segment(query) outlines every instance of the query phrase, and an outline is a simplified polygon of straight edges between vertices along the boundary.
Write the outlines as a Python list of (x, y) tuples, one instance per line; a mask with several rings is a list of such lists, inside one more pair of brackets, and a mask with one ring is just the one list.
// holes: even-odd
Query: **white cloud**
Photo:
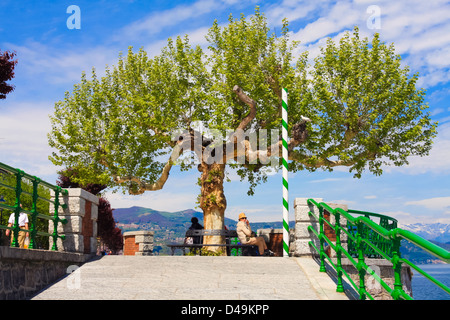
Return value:
[(399, 210), (401, 211), (390, 211), (380, 212), (380, 214), (390, 217), (391, 217), (397, 220), (403, 224), (407, 224), (417, 222), (417, 218), (416, 218), (409, 213)]
[[(346, 30), (351, 30), (357, 24), (360, 29), (360, 36), (365, 37), (374, 32), (380, 33), (382, 40), (388, 43), (394, 43), (397, 53), (405, 55), (404, 62), (412, 68), (412, 72), (420, 72), (419, 86), (430, 87), (442, 83), (446, 83), (450, 81), (449, 71), (450, 63), (449, 57), (450, 53), (450, 20), (450, 7), (447, 1), (420, 1), (376, 1), (342, 1), (326, 6), (321, 6), (319, 17), (293, 34), (292, 39), (301, 41), (301, 50), (309, 50), (311, 59), (319, 55), (319, 47), (324, 46), (326, 38), (331, 37), (334, 41), (338, 41)], [(371, 5), (377, 5), (380, 9), (381, 29), (368, 29), (367, 22), (371, 15), (366, 9)], [(271, 16), (277, 17), (288, 16), (293, 12), (302, 10), (303, 2), (291, 2), (291, 6), (283, 5)], [(307, 10), (314, 10), (308, 7)]]
[(431, 116), (434, 116), (439, 114), (445, 111), (445, 110), (441, 108), (436, 108), (438, 109), (433, 109), (435, 110), (431, 111)]
[(450, 29), (450, 21), (447, 16), (450, 16), (450, 7), (447, 1), (411, 1), (407, 3), (403, 3), (396, 1), (387, 1), (381, 5), (383, 15), (382, 17), (383, 25), (380, 33), (385, 41), (394, 43), (398, 54), (406, 54), (405, 63), (411, 67), (413, 72), (420, 71), (420, 78), (419, 85), (426, 87), (432, 86), (450, 81), (447, 70), (450, 65), (450, 61), (448, 57), (450, 49), (450, 33), (446, 31)]
[[(46, 177), (51, 176), (55, 180), (57, 168), (51, 164), (48, 158), (52, 151), (47, 142), (47, 134), (51, 129), (50, 121), (48, 116), (51, 111), (53, 103), (49, 102), (23, 102), (19, 103), (8, 103), (0, 115), (0, 148), (1, 152), (0, 161), (14, 167), (19, 168), (32, 175), (35, 175), (45, 180)], [(47, 182), (54, 183), (54, 181)]]
[(325, 203), (338, 204), (348, 205), (349, 207), (356, 204), (356, 201), (343, 199), (332, 200), (324, 199), (324, 201)]
[(403, 173), (412, 174), (418, 174), (431, 173), (444, 175), (450, 173), (450, 123), (445, 123), (438, 127), (438, 134), (431, 150), (429, 156), (419, 157), (421, 156), (413, 156), (408, 158), (409, 165), (401, 167), (387, 167), (385, 171), (389, 172), (398, 171)]
[[(257, 222), (278, 221), (282, 221), (282, 205), (269, 205), (259, 206), (256, 204), (249, 204), (247, 203), (242, 205), (236, 206), (228, 206), (226, 210), (225, 217), (230, 219), (237, 220), (240, 213), (243, 212), (246, 214), (250, 222)], [(294, 219), (292, 214), (292, 218), (290, 215), (290, 220)]]
[(269, 25), (281, 25), (283, 19), (286, 18), (291, 23), (296, 20), (308, 17), (312, 13), (320, 8), (324, 9), (325, 4), (324, 1), (298, 1), (286, 0), (281, 3), (274, 4), (267, 9), (265, 13), (267, 17)]
[(326, 182), (324, 183), (339, 181), (344, 180), (341, 178), (324, 178), (326, 179), (312, 180), (308, 182), (311, 183), (321, 183)]
[(438, 197), (420, 200), (406, 202), (405, 205), (422, 206), (428, 209), (441, 211), (445, 214), (450, 214), (450, 196), (446, 197)]
[(393, 218), (398, 221), (398, 226), (400, 229), (404, 225), (418, 223), (434, 223), (438, 222), (448, 224), (450, 223), (450, 215), (445, 214), (441, 211), (435, 211), (431, 212), (430, 210), (414, 210), (409, 211), (409, 209), (405, 207), (395, 211), (391, 211), (387, 210), (378, 212), (379, 213)]
[(434, 66), (438, 68), (444, 67), (448, 67), (450, 64), (450, 46), (448, 46), (441, 49), (434, 51), (428, 55), (427, 54), (426, 60), (428, 64)]
[(293, 35), (293, 39), (300, 41), (305, 45), (310, 45), (324, 38), (330, 37), (337, 33), (340, 33), (345, 30), (352, 30), (355, 25), (360, 25), (364, 23), (368, 16), (366, 12), (367, 5), (360, 5), (356, 3), (352, 3), (351, 1), (341, 1), (328, 8), (322, 7), (320, 13), (320, 17), (312, 22), (308, 23), (305, 27), (299, 30)]
[(127, 39), (133, 39), (142, 38), (159, 33), (165, 28), (180, 24), (187, 20), (193, 19), (216, 10), (223, 3), (212, 0), (199, 0), (194, 3), (189, 5), (180, 5), (170, 9), (160, 12), (155, 12), (144, 18), (128, 25), (121, 30), (116, 37), (116, 40)]
[(38, 82), (48, 82), (52, 85), (64, 83), (70, 83), (79, 82), (83, 71), (89, 76), (93, 67), (98, 71), (98, 75), (102, 75), (107, 64), (110, 65), (114, 64), (117, 60), (120, 50), (114, 48), (99, 46), (92, 48), (66, 48), (62, 50), (36, 42), (28, 42), (22, 45), (7, 44), (8, 47), (16, 51), (19, 60), (18, 71), (24, 70), (26, 78), (32, 79)]

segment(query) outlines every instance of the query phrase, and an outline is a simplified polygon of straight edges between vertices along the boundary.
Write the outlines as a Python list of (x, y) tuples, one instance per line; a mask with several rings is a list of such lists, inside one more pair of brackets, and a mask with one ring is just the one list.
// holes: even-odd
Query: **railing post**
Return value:
[(319, 209), (319, 231), (320, 251), (320, 267), (319, 271), (322, 272), (326, 272), (325, 259), (324, 240), (324, 213), (323, 215), (324, 210), (322, 206)]
[(11, 245), (13, 247), (19, 247), (19, 245), (18, 238), (20, 229), (19, 222), (19, 218), (21, 210), (20, 204), (21, 204), (20, 198), (21, 196), (22, 191), (21, 182), (22, 184), (23, 171), (19, 170), (16, 174), (16, 196), (15, 207), (14, 211), (15, 217), (13, 226), (12, 235), (13, 239)]
[(61, 188), (59, 187), (55, 191), (54, 195), (55, 199), (54, 202), (54, 206), (53, 219), (54, 217), (53, 224), (53, 230), (52, 234), (53, 242), (51, 250), (56, 251), (58, 250), (57, 246), (58, 232), (58, 218), (59, 220), (58, 213), (60, 204), (59, 200), (59, 196)]
[(336, 243), (337, 273), (338, 282), (336, 291), (339, 292), (344, 292), (344, 289), (342, 279), (343, 272), (342, 271), (342, 267), (341, 258), (342, 254), (341, 237), (340, 216), (339, 210), (335, 210), (335, 227), (336, 239)]
[(39, 178), (35, 177), (34, 176), (33, 185), (33, 194), (32, 199), (33, 197), (32, 208), (31, 224), (30, 231), (30, 237), (29, 248), (31, 249), (35, 249), (35, 239), (37, 231), (37, 217), (38, 213), (37, 209), (38, 191), (38, 187), (40, 180)]
[(403, 287), (401, 279), (402, 264), (401, 260), (400, 251), (400, 240), (399, 238), (395, 236), (396, 237), (392, 239), (393, 243), (393, 256), (392, 261), (394, 272), (394, 291), (392, 296), (396, 300), (400, 299), (400, 294), (403, 290)]
[(364, 259), (364, 244), (362, 240), (363, 229), (364, 227), (363, 223), (358, 221), (357, 226), (358, 231), (357, 234), (357, 243), (358, 261), (357, 268), (359, 275), (359, 294), (360, 300), (364, 300), (366, 299), (366, 295), (365, 290), (366, 292), (365, 283), (365, 277), (366, 271), (364, 267), (365, 262)]
[[(347, 220), (340, 213), (339, 216), (339, 226), (341, 227), (340, 238), (341, 249), (347, 251), (348, 249), (348, 238), (346, 233), (341, 231), (343, 230), (341, 229), (347, 228)], [(333, 209), (335, 213), (338, 212), (336, 209), (339, 208), (345, 211), (348, 211), (348, 205), (346, 204), (330, 203), (326, 203), (329, 207)], [(329, 221), (332, 226), (336, 226), (337, 224), (335, 214), (330, 213)], [(334, 258), (337, 257), (337, 252), (331, 251), (330, 256)], [(337, 234), (334, 234), (333, 240), (335, 240), (334, 238)], [(326, 230), (323, 231), (326, 233)]]

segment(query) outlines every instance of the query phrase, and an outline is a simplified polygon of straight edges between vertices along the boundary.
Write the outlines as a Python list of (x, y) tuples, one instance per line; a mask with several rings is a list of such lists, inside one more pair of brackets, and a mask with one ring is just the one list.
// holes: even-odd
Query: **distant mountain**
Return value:
[[(448, 251), (450, 251), (450, 224), (435, 223), (431, 224), (419, 223), (414, 223), (416, 224), (399, 225), (400, 228), (407, 230), (443, 248)], [(439, 259), (435, 257), (431, 254), (420, 248), (405, 240), (402, 240), (401, 249), (401, 253), (402, 257), (407, 259), (412, 262), (418, 264), (434, 263), (439, 262)]]
[[(197, 217), (202, 225), (203, 223), (203, 213), (190, 209), (174, 212), (160, 211), (142, 207), (134, 206), (130, 208), (113, 209), (113, 213), (114, 217), (122, 231), (141, 230), (151, 230), (155, 232), (155, 246), (159, 246), (164, 254), (169, 254), (168, 250), (165, 245), (166, 242), (183, 241), (185, 232), (191, 224), (191, 217)], [(438, 223), (431, 224), (415, 223), (417, 224), (399, 225), (400, 228), (408, 230), (442, 247), (447, 250), (450, 250), (450, 225)], [(404, 240), (402, 240), (401, 255), (414, 263), (431, 263), (437, 260), (432, 255), (415, 246)], [(282, 229), (282, 221), (278, 222), (265, 222), (251, 223), (252, 230), (256, 231), (259, 229)], [(229, 229), (236, 229), (237, 220), (225, 218), (225, 226)], [(292, 220), (289, 224), (292, 229), (295, 226)]]
[(400, 225), (399, 227), (406, 230), (410, 231), (425, 239), (442, 243), (450, 242), (450, 224), (434, 223), (435, 224), (414, 223), (416, 224)]
[[(402, 240), (400, 250), (402, 258), (405, 258), (410, 261), (416, 264), (441, 263), (443, 263), (439, 259), (424, 250), (405, 240)], [(429, 241), (450, 252), (450, 242), (446, 243), (442, 243), (434, 241)]]
[[(133, 206), (135, 207), (128, 208), (114, 209), (113, 214), (115, 219), (120, 225), (135, 224), (141, 225), (144, 224), (153, 224), (167, 228), (179, 226), (190, 226), (192, 217), (197, 217), (202, 225), (203, 217), (203, 213), (190, 209), (174, 212), (159, 211), (147, 208)], [(228, 225), (236, 224), (235, 220), (225, 218), (225, 224)]]
[[(200, 224), (203, 224), (203, 213), (190, 209), (174, 212), (157, 211), (152, 209), (135, 206), (128, 208), (114, 209), (113, 212), (114, 217), (120, 226), (133, 224), (138, 225), (153, 224), (168, 228), (178, 226), (190, 226), (192, 217), (198, 217)], [(253, 230), (268, 228), (282, 228), (282, 221), (277, 222), (256, 222), (250, 224)], [(235, 229), (237, 222), (236, 220), (230, 219), (225, 217), (225, 226), (230, 229)], [(290, 222), (291, 227), (293, 227), (294, 223)]]
[[(121, 224), (145, 224), (152, 223), (167, 227), (178, 225), (190, 225), (190, 219), (195, 216), (202, 224), (203, 218), (203, 213), (190, 209), (174, 212), (160, 211), (148, 208), (134, 206), (129, 208), (114, 209), (113, 213), (116, 220)], [(450, 242), (450, 224), (434, 223), (435, 224), (414, 223), (416, 224), (399, 225), (399, 227), (412, 232), (428, 240), (443, 243)], [(282, 228), (282, 221), (278, 222), (273, 222), (251, 223), (253, 230), (264, 228)], [(235, 228), (237, 221), (229, 218), (225, 218), (225, 225), (229, 228)]]

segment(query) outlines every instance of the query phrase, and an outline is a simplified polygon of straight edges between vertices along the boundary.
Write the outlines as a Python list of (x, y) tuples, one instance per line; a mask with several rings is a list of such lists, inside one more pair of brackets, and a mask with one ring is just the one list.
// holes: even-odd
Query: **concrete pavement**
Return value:
[(336, 293), (336, 284), (328, 274), (319, 272), (318, 264), (312, 258), (254, 257), (219, 257), (197, 256), (112, 256), (103, 257), (87, 262), (75, 271), (33, 297), (33, 300), (186, 300), (349, 300), (345, 293)]

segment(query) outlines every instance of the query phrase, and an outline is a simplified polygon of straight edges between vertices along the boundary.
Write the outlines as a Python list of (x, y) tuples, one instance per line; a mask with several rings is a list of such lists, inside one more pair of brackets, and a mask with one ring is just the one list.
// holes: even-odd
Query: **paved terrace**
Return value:
[(346, 300), (350, 298), (344, 293), (337, 293), (333, 276), (326, 273), (320, 273), (318, 263), (310, 258), (256, 257), (219, 257), (197, 256), (116, 256), (112, 255), (95, 259), (84, 264), (77, 271), (62, 279), (33, 297), (33, 300), (76, 300), (80, 299), (87, 300), (119, 299), (124, 300), (277, 300)]

